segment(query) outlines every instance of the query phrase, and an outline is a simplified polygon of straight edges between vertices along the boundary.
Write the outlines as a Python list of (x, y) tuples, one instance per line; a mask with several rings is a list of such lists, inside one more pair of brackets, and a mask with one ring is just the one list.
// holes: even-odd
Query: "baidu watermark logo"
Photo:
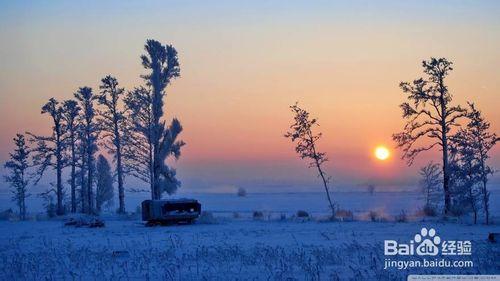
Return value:
[(473, 267), (473, 261), (437, 259), (427, 259), (424, 257), (447, 256), (470, 256), (472, 253), (472, 245), (471, 241), (465, 240), (444, 240), (439, 236), (434, 228), (428, 229), (424, 227), (407, 243), (400, 243), (395, 240), (384, 240), (384, 256), (405, 256), (403, 257), (413, 256), (423, 257), (425, 259), (411, 260), (393, 260), (389, 258), (385, 258), (385, 269), (392, 267), (400, 269), (405, 269), (409, 267)]
[(424, 227), (421, 231), (414, 236), (414, 239), (410, 240), (409, 243), (399, 243), (394, 240), (384, 240), (384, 254), (389, 256), (400, 255), (407, 256), (407, 255), (430, 256), (435, 256), (440, 253), (443, 255), (471, 255), (472, 251), (472, 245), (470, 241), (442, 240), (437, 234), (435, 229), (431, 228), (429, 230)]

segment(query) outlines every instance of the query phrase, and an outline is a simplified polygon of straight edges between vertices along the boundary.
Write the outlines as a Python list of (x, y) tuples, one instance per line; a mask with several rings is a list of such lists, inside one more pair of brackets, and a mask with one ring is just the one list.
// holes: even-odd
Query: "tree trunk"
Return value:
[(57, 194), (57, 215), (60, 215), (59, 216), (64, 214), (63, 200), (62, 185), (62, 156), (60, 135), (57, 136), (56, 153), (56, 162), (57, 184), (56, 190)]
[(488, 192), (486, 188), (486, 180), (483, 180), (483, 188), (482, 194), (483, 192), (483, 203), (485, 215), (485, 221), (486, 225), (489, 225), (489, 199)]
[(125, 213), (124, 191), (123, 182), (123, 174), (122, 161), (121, 156), (122, 158), (121, 144), (121, 140), (119, 132), (118, 124), (118, 120), (115, 119), (114, 124), (115, 144), (116, 148), (117, 170), (118, 184), (119, 202), (119, 206), (118, 213), (122, 214)]
[(92, 214), (93, 212), (93, 198), (92, 194), (93, 176), (93, 172), (92, 163), (93, 165), (91, 153), (89, 151), (87, 158), (87, 166), (88, 172), (87, 170), (88, 175), (87, 180), (87, 192), (88, 210), (88, 214)]
[(81, 184), (81, 190), (80, 199), (81, 201), (82, 213), (87, 213), (88, 206), (87, 205), (87, 201), (86, 199), (87, 195), (85, 179), (85, 172), (86, 160), (85, 162), (86, 157), (85, 154), (82, 158), (82, 166), (80, 170)]
[(121, 160), (121, 153), (117, 153), (117, 172), (118, 182), (119, 202), (119, 208), (118, 213), (122, 214), (125, 213), (124, 191), (123, 182), (123, 172)]
[(332, 218), (335, 214), (335, 210), (334, 205), (331, 200), (330, 194), (329, 193), (329, 189), (327, 183), (327, 181), (321, 168), (320, 164), (316, 160), (316, 165), (323, 182), (323, 183), (329, 203), (332, 213)]
[(19, 197), (20, 197), (18, 201), (19, 208), (19, 212), (21, 220), (25, 220), (26, 216), (25, 205), (25, 196), (24, 191), (20, 191)]
[(149, 150), (149, 167), (150, 181), (151, 195), (151, 199), (154, 200), (155, 198), (154, 180), (153, 161), (152, 143), (150, 141)]
[[(100, 200), (98, 195), (97, 194), (96, 196), (96, 213), (99, 214), (100, 214), (101, 210), (101, 204), (102, 206), (101, 200)], [(97, 193), (97, 191), (96, 189), (96, 195)]]
[(450, 180), (449, 169), (448, 148), (447, 131), (446, 121), (447, 111), (445, 102), (444, 98), (445, 90), (442, 79), (441, 79), (440, 83), (441, 87), (440, 91), (441, 95), (440, 99), (441, 115), (441, 133), (442, 143), (443, 177), (443, 181), (444, 201), (445, 205), (444, 207), (445, 215), (449, 214), (451, 206), (451, 197), (449, 184)]
[(70, 139), (71, 145), (71, 212), (74, 213), (76, 212), (76, 162), (75, 147), (73, 134)]

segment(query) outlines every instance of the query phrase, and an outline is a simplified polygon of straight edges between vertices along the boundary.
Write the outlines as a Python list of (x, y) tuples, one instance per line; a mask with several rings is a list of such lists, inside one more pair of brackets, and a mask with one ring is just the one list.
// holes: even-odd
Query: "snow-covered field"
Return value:
[[(407, 274), (500, 274), (500, 245), (487, 242), (488, 232), (500, 232), (500, 225), (471, 225), (464, 220), (446, 222), (436, 219), (413, 217), (410, 222), (324, 221), (325, 203), (320, 194), (256, 194), (241, 198), (234, 195), (206, 194), (194, 196), (204, 204), (204, 209), (212, 211), (214, 219), (203, 219), (191, 225), (177, 225), (162, 227), (145, 227), (137, 216), (122, 217), (103, 215), (106, 225), (102, 228), (77, 228), (65, 226), (63, 219), (18, 222), (0, 221), (0, 280), (406, 280)], [(454, 260), (473, 260), (473, 267), (463, 268), (431, 268), (385, 269), (384, 240), (389, 239), (407, 243), (423, 227), (434, 228), (442, 240), (472, 240), (472, 256), (438, 257)], [(421, 198), (416, 194), (347, 194), (335, 196), (342, 208), (354, 211), (357, 220), (363, 220), (363, 214), (370, 210), (378, 210), (389, 218), (404, 209), (410, 214), (420, 206)], [(313, 215), (311, 219), (301, 219), (291, 216), (295, 211), (304, 209)], [(498, 218), (498, 193), (494, 193), (492, 200), (493, 214)], [(265, 216), (255, 221), (250, 214), (255, 210), (263, 211)], [(134, 202), (128, 200), (128, 206), (134, 206)]]
[[(256, 221), (245, 219), (220, 219), (213, 224), (198, 224), (147, 228), (137, 220), (107, 220), (105, 228), (97, 229), (64, 227), (62, 221), (24, 222), (0, 222), (0, 280), (321, 280), (404, 280), (408, 273), (500, 274), (500, 249), (498, 245), (486, 242), (487, 232), (500, 232), (500, 226), (472, 226), (447, 223), (402, 223), (287, 221)], [(471, 240), (473, 246), (471, 260), (475, 263), (473, 268), (384, 269), (383, 239), (407, 241), (424, 226), (435, 228), (442, 239)]]

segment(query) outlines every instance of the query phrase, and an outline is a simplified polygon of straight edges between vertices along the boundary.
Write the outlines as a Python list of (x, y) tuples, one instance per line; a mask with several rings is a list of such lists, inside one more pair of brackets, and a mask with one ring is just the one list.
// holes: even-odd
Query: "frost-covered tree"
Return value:
[(93, 94), (92, 89), (88, 87), (81, 87), (74, 95), (78, 101), (81, 109), (80, 119), (81, 118), (82, 141), (84, 157), (83, 162), (83, 169), (87, 172), (85, 185), (87, 193), (85, 199), (87, 207), (86, 212), (89, 213), (94, 213), (94, 197), (93, 193), (94, 171), (94, 155), (97, 150), (97, 141), (99, 130), (95, 117), (96, 117), (94, 106), (97, 99), (97, 96)]
[(443, 194), (441, 190), (442, 184), (442, 168), (436, 163), (431, 162), (421, 168), (419, 172), (420, 176), (419, 184), (425, 197), (425, 202), (424, 210), (428, 216), (429, 215), (434, 214), (435, 210), (436, 210), (438, 205), (441, 200)]
[(462, 167), (466, 169), (470, 175), (470, 180), (476, 180), (480, 183), (480, 188), (478, 192), (481, 196), (482, 206), (485, 213), (485, 222), (489, 225), (489, 192), (487, 188), (489, 177), (494, 171), (487, 163), (489, 157), (489, 153), (499, 139), (495, 133), (490, 132), (490, 123), (486, 121), (481, 112), (477, 109), (473, 103), (468, 103), (469, 107), (467, 115), (468, 122), (465, 128), (462, 128), (453, 138), (454, 145), (457, 153), (461, 159)]
[(104, 203), (110, 202), (113, 198), (113, 177), (111, 172), (111, 168), (108, 162), (104, 156), (99, 155), (97, 159), (96, 168), (96, 210), (99, 214), (101, 212), (101, 208)]
[(328, 184), (332, 178), (329, 178), (323, 170), (323, 165), (328, 159), (325, 153), (318, 151), (316, 146), (322, 135), (322, 133), (315, 134), (312, 129), (315, 126), (319, 126), (317, 119), (309, 117), (309, 112), (299, 107), (297, 103), (294, 105), (290, 106), (291, 110), (294, 114), (294, 123), (290, 126), (290, 130), (285, 135), (286, 138), (290, 138), (292, 142), (296, 143), (295, 151), (296, 151), (302, 159), (310, 159), (311, 161), (308, 167), (317, 169), (319, 176), (322, 180), (322, 181), (333, 216), (335, 212), (335, 208), (330, 195)]
[(20, 218), (25, 221), (26, 217), (26, 204), (25, 200), (29, 195), (27, 189), (29, 182), (27, 171), (30, 165), (29, 162), (30, 150), (26, 143), (24, 135), (18, 133), (13, 140), (15, 145), (15, 150), (11, 153), (9, 153), (10, 159), (3, 165), (10, 173), (6, 176), (4, 178), (7, 183), (11, 185), (13, 194), (12, 200), (15, 201), (19, 209)]
[(123, 160), (124, 137), (126, 128), (124, 108), (121, 105), (121, 100), (124, 94), (124, 88), (119, 88), (117, 79), (108, 75), (101, 80), (100, 93), (98, 97), (98, 103), (104, 107), (104, 109), (100, 111), (102, 134), (103, 132), (104, 145), (114, 157), (116, 165), (116, 171), (118, 187), (119, 203), (118, 213), (125, 213), (124, 177)]
[(30, 137), (30, 142), (36, 144), (33, 150), (33, 164), (39, 167), (35, 176), (35, 185), (41, 179), (48, 167), (52, 167), (56, 172), (56, 199), (57, 203), (56, 211), (57, 215), (64, 215), (64, 210), (63, 199), (64, 195), (63, 191), (62, 172), (65, 165), (66, 157), (65, 153), (66, 147), (65, 125), (63, 115), (63, 108), (56, 99), (52, 98), (42, 107), (41, 114), (48, 114), (52, 120), (52, 132), (51, 136), (39, 136), (29, 133)]
[(475, 159), (474, 152), (467, 139), (463, 139), (462, 131), (450, 137), (450, 153), (451, 157), (450, 162), (450, 183), (452, 199), (453, 204), (452, 208), (457, 215), (468, 212), (473, 212), (474, 223), (476, 224), (480, 205), (480, 197), (478, 169), (479, 168), (478, 163)]
[(151, 92), (143, 87), (138, 87), (128, 93), (124, 100), (126, 107), (127, 121), (128, 134), (124, 136), (126, 139), (127, 146), (124, 147), (124, 154), (125, 166), (127, 173), (145, 182), (150, 184), (152, 198), (155, 193), (153, 187), (153, 156), (152, 133), (153, 120), (151, 103), (152, 105)]
[(163, 45), (159, 42), (154, 40), (147, 40), (145, 47), (146, 54), (141, 56), (142, 65), (149, 72), (141, 77), (145, 80), (147, 86), (151, 87), (151, 110), (152, 114), (151, 141), (153, 153), (152, 157), (153, 161), (152, 178), (153, 190), (152, 199), (160, 199), (163, 192), (170, 194), (174, 193), (180, 185), (180, 181), (176, 180), (176, 170), (167, 166), (166, 161), (170, 155), (177, 159), (180, 155), (180, 150), (184, 142), (176, 140), (183, 129), (180, 123), (175, 117), (168, 127), (162, 119), (163, 115), (164, 98), (166, 94), (165, 90), (172, 80), (180, 76), (180, 69), (176, 49), (171, 45)]
[[(407, 122), (402, 132), (393, 135), (393, 139), (403, 151), (402, 158), (407, 160), (410, 166), (418, 154), (423, 151), (427, 151), (439, 146), (442, 152), (443, 185), (445, 214), (448, 214), (450, 207), (450, 181), (449, 158), (449, 137), (452, 133), (452, 128), (458, 126), (457, 120), (465, 115), (465, 110), (460, 107), (451, 105), (452, 97), (445, 83), (445, 79), (452, 70), (452, 63), (444, 58), (432, 58), (428, 61), (423, 61), (424, 72), (428, 77), (425, 79), (421, 78), (417, 79), (412, 82), (401, 82), (400, 87), (407, 96), (409, 102), (405, 102), (400, 105), (403, 112), (403, 117)], [(418, 145), (424, 138), (428, 140), (425, 145)]]
[(69, 150), (68, 164), (71, 168), (70, 180), (71, 192), (71, 212), (73, 213), (77, 211), (76, 190), (76, 179), (77, 175), (76, 170), (78, 163), (77, 151), (78, 129), (78, 124), (77, 119), (79, 114), (80, 108), (75, 100), (67, 100), (63, 102), (63, 117), (65, 121), (65, 126), (67, 137), (67, 144), (66, 146)]
[(87, 182), (86, 177), (87, 173), (86, 156), (85, 133), (82, 128), (81, 117), (80, 115), (79, 118), (78, 129), (77, 133), (78, 139), (77, 146), (77, 167), (79, 168), (77, 172), (77, 179), (76, 184), (80, 187), (79, 194), (79, 200), (82, 213), (87, 213), (88, 208), (87, 191)]

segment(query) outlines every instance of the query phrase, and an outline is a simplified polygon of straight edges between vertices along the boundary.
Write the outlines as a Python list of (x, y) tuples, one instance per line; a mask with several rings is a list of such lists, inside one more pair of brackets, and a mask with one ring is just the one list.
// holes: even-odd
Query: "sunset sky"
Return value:
[[(181, 76), (167, 90), (166, 107), (167, 119), (177, 116), (185, 128), (181, 138), (187, 143), (176, 166), (185, 190), (225, 191), (241, 185), (251, 191), (322, 191), (314, 170), (308, 170), (306, 162), (297, 158), (291, 142), (283, 137), (292, 119), (288, 106), (297, 101), (319, 119), (323, 136), (318, 147), (331, 158), (326, 170), (334, 179), (334, 187), (364, 188), (369, 182), (387, 188), (416, 185), (418, 168), (431, 160), (439, 161), (439, 150), (422, 154), (412, 167), (407, 167), (391, 138), (392, 134), (401, 130), (404, 123), (398, 105), (406, 98), (398, 87), (399, 81), (410, 81), (423, 75), (420, 61), (432, 57), (445, 57), (454, 62), (454, 70), (447, 81), (457, 105), (473, 100), (491, 123), (493, 131), (500, 133), (500, 1), (294, 1), (143, 1), (88, 1), (80, 3), (52, 1), (0, 1), (0, 162), (5, 162), (12, 147), (11, 138), (18, 132), (49, 133), (49, 117), (40, 115), (40, 107), (51, 97), (62, 100), (71, 98), (79, 86), (90, 86), (96, 90), (100, 79), (108, 74), (113, 74), (126, 89), (143, 84), (139, 76), (144, 73), (139, 59), (146, 39), (151, 38), (174, 45), (179, 53)], [(374, 157), (374, 149), (379, 145), (387, 145), (392, 155), (382, 162)], [(500, 170), (500, 145), (492, 154), (491, 165)], [(500, 184), (498, 175), (493, 181)]]

